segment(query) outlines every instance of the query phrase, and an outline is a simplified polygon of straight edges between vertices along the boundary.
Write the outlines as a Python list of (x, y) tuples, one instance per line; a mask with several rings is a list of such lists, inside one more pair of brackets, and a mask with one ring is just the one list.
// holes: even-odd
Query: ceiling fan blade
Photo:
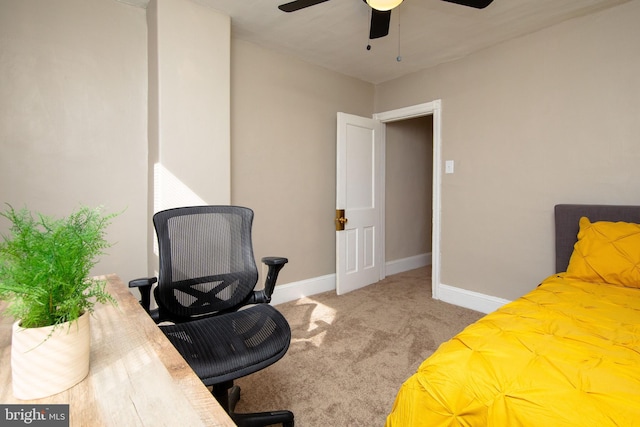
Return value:
[(324, 2), (329, 0), (296, 0), (291, 2), (284, 4), (278, 6), (279, 9), (285, 12), (293, 12), (305, 8)]
[(375, 9), (371, 9), (371, 15), (370, 32), (369, 39), (374, 39), (383, 37), (388, 35), (389, 31), (391, 14), (391, 10), (387, 11), (380, 11)]
[(482, 9), (486, 7), (490, 4), (491, 4), (493, 0), (442, 0), (449, 2), (461, 5), (475, 8), (480, 9)]

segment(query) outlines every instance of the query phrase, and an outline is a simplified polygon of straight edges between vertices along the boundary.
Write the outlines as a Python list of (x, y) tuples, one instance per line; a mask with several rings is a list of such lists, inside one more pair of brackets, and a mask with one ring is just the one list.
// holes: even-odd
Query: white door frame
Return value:
[[(441, 171), (441, 100), (435, 100), (430, 102), (374, 114), (373, 118), (384, 123), (431, 115), (433, 116), (433, 183), (432, 216), (432, 295), (433, 299), (439, 299), (439, 292), (441, 265)], [(383, 128), (383, 143), (381, 167), (381, 184), (384, 189), (385, 181), (386, 132)], [(380, 193), (381, 201), (381, 236), (385, 236), (385, 189)], [(386, 278), (386, 264), (381, 262), (380, 279)], [(381, 250), (384, 258), (386, 237), (382, 237), (381, 242)]]

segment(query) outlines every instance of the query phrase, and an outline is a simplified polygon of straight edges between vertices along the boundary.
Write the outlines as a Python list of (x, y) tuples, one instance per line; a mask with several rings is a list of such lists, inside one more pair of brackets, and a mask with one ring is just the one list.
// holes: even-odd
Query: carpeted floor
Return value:
[(289, 409), (295, 413), (296, 427), (382, 427), (400, 386), (437, 347), (483, 315), (477, 312), (431, 299), (430, 266), (391, 276), (378, 283), (342, 296), (336, 296), (333, 291), (276, 306), (288, 320), (292, 329), (292, 341), (288, 353), (278, 362), (264, 370), (236, 381), (242, 388), (242, 398), (235, 411), (247, 412)]

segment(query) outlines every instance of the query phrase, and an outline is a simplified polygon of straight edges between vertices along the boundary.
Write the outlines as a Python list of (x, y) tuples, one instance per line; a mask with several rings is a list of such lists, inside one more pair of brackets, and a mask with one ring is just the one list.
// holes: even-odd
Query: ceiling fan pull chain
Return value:
[[(371, 36), (369, 32), (368, 40), (366, 48), (367, 51), (370, 51), (372, 47), (370, 43), (371, 43)], [(368, 12), (368, 23), (371, 22), (371, 17), (372, 13), (373, 13), (371, 8), (369, 8)]]
[(401, 50), (401, 29), (400, 18), (401, 14), (400, 11), (400, 7), (397, 8), (397, 14), (396, 12), (398, 23), (398, 50), (397, 48), (398, 54), (395, 61), (400, 62), (402, 61)]

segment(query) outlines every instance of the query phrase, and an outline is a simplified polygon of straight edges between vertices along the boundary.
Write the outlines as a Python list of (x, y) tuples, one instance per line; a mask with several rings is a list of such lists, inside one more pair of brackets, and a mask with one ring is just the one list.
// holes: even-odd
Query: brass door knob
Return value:
[(336, 224), (336, 231), (342, 231), (345, 229), (345, 225), (348, 221), (348, 220), (344, 215), (345, 213), (344, 209), (337, 209), (336, 212), (336, 216), (335, 220)]

